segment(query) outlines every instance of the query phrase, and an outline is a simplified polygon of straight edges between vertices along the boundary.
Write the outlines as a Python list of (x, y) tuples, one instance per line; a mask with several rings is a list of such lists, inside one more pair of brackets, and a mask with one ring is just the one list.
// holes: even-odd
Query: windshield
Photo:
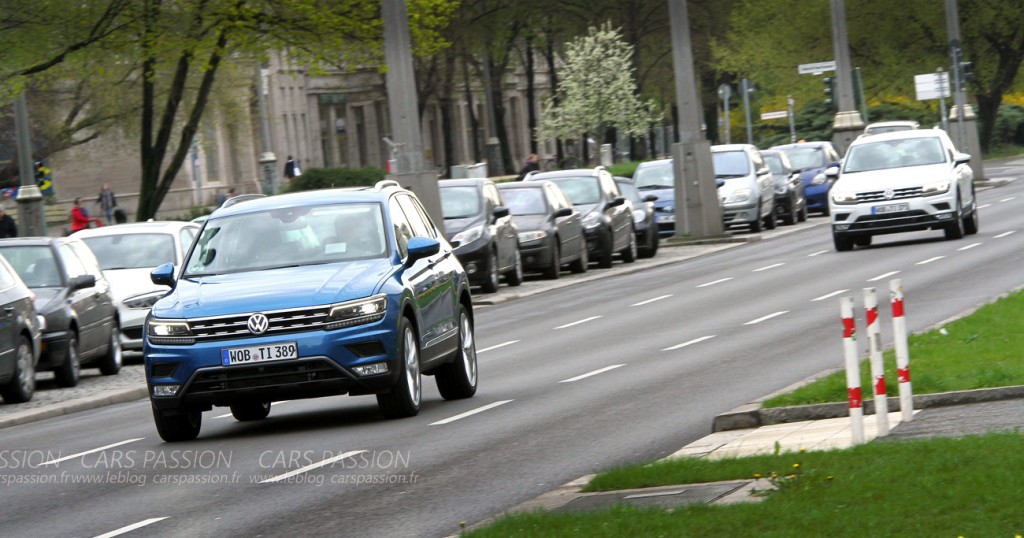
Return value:
[(780, 156), (775, 154), (762, 154), (764, 159), (768, 165), (773, 175), (780, 175), (786, 173)]
[(722, 178), (737, 177), (741, 177), (749, 174), (750, 166), (750, 160), (745, 151), (722, 151), (722, 152), (712, 152), (713, 166), (716, 177)]
[(634, 185), (639, 189), (649, 189), (674, 188), (674, 176), (672, 162), (668, 162), (656, 165), (639, 167), (635, 172), (633, 176)]
[(380, 205), (375, 203), (352, 203), (316, 206), (290, 207), (208, 220), (187, 262), (183, 277), (189, 277), (257, 270), (279, 267), (309, 265), (357, 259), (381, 258), (388, 255), (387, 242)]
[(852, 173), (875, 170), (939, 164), (945, 162), (945, 157), (942, 144), (938, 137), (915, 137), (860, 144), (851, 146), (844, 162), (843, 173)]
[(803, 170), (823, 167), (827, 165), (825, 161), (825, 153), (819, 148), (794, 148), (785, 150), (787, 156), (794, 170)]
[(547, 214), (547, 209), (542, 188), (516, 188), (512, 189), (502, 189), (502, 196), (511, 213), (515, 215)]
[(601, 199), (598, 178), (592, 177), (569, 177), (547, 178), (557, 184), (575, 206), (597, 204)]
[(154, 268), (165, 263), (177, 264), (179, 261), (176, 256), (173, 236), (165, 233), (141, 233), (137, 234), (122, 234), (88, 237), (82, 239), (93, 252), (100, 264), (101, 270), (131, 269), (140, 268)]
[(36, 246), (12, 246), (0, 247), (0, 252), (7, 260), (27, 286), (31, 288), (59, 287), (63, 285), (62, 278), (51, 247), (44, 245)]
[(442, 206), (442, 211), (444, 219), (449, 219), (468, 218), (481, 214), (481, 197), (477, 188), (473, 186), (460, 186), (458, 187), (444, 187), (440, 189), (440, 194)]

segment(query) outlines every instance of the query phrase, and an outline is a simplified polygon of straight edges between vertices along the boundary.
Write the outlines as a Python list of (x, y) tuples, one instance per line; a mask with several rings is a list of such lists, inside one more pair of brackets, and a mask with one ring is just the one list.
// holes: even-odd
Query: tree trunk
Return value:
[(470, 83), (468, 59), (464, 55), (462, 73), (467, 104), (467, 108), (471, 130), (471, 134), (469, 138), (472, 142), (472, 155), (475, 163), (482, 162), (479, 135), (479, 121), (476, 115), (472, 89)]
[(505, 110), (501, 88), (505, 70), (502, 66), (494, 64), (488, 57), (484, 59), (490, 63), (492, 76), (490, 82), (491, 87), (488, 89), (491, 93), (495, 124), (494, 129), (495, 134), (498, 138), (500, 147), (502, 160), (501, 167), (504, 174), (513, 173), (513, 168), (510, 144), (507, 127), (505, 121)]
[[(555, 106), (559, 104), (559, 98), (557, 90), (558, 84), (557, 72), (555, 68), (555, 60), (554, 46), (552, 40), (549, 35), (545, 52), (545, 59), (547, 63), (550, 84), (550, 88)], [(565, 157), (565, 152), (562, 139), (556, 139), (556, 162), (560, 166)]]
[(526, 39), (525, 66), (527, 82), (526, 94), (527, 106), (527, 118), (528, 124), (530, 153), (534, 154), (538, 153), (538, 144), (534, 134), (536, 132), (537, 122), (535, 107), (535, 78), (534, 55), (532, 43), (532, 38), (528, 37)]
[(1001, 103), (1002, 97), (1002, 91), (995, 90), (991, 92), (983, 94), (980, 93), (975, 95), (978, 104), (977, 117), (979, 138), (981, 149), (983, 153), (988, 153), (991, 144), (996, 122), (997, 113)]
[(452, 120), (453, 114), (454, 75), (456, 60), (453, 52), (449, 50), (445, 56), (441, 96), (439, 102), (441, 117), (441, 128), (443, 140), (443, 160), (445, 168), (445, 178), (450, 173), (451, 167), (455, 165), (454, 158), (454, 138), (452, 134), (455, 127)]

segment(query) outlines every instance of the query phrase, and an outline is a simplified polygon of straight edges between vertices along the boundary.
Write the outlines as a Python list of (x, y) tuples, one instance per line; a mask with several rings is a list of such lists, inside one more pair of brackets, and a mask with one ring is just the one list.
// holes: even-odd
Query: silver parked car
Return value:
[(776, 224), (774, 208), (774, 181), (771, 170), (755, 146), (748, 144), (730, 144), (711, 146), (713, 164), (716, 180), (721, 180), (718, 190), (725, 226), (742, 225), (749, 226), (752, 232), (760, 232), (763, 228), (774, 229)]

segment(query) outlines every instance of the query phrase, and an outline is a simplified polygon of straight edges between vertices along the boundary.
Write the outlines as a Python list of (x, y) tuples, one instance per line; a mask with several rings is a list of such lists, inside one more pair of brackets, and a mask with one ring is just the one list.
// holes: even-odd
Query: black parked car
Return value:
[(104, 375), (118, 374), (122, 363), (117, 309), (112, 297), (109, 284), (102, 273), (94, 255), (81, 240), (74, 238), (31, 237), (0, 240), (0, 252), (9, 262), (27, 286), (35, 293), (35, 308), (45, 319), (45, 329), (42, 336), (42, 351), (37, 370), (53, 370), (57, 384), (64, 387), (76, 386), (82, 365), (94, 363)]
[(0, 255), (0, 318), (0, 395), (6, 403), (22, 403), (30, 400), (34, 392), (35, 384), (35, 368), (38, 361), (41, 347), (41, 334), (44, 324), (42, 317), (38, 315), (34, 307), (32, 291), (25, 285), (11, 266)]
[(565, 194), (553, 183), (546, 181), (517, 182), (500, 183), (498, 187), (511, 212), (513, 220), (518, 228), (520, 249), (525, 268), (542, 271), (547, 278), (555, 279), (559, 278), (562, 266), (568, 263), (573, 274), (586, 272), (589, 259), (587, 251), (586, 239), (583, 233), (581, 217)]
[(519, 286), (523, 280), (523, 266), (518, 241), (518, 230), (495, 184), (486, 179), (439, 180), (440, 193), (446, 238), (455, 249), (455, 254), (466, 270), (471, 284), (481, 286), (485, 292), (496, 292), (502, 275), (509, 286)]
[(622, 194), (611, 174), (599, 166), (593, 169), (580, 169), (535, 173), (527, 177), (525, 181), (535, 181), (546, 180), (553, 182), (566, 194), (576, 208), (583, 216), (584, 233), (587, 239), (588, 253), (591, 259), (596, 259), (600, 267), (611, 267), (614, 254), (619, 253), (623, 262), (630, 263), (636, 260), (637, 247), (633, 224), (632, 205)]
[(636, 237), (638, 255), (643, 258), (647, 258), (655, 256), (658, 250), (660, 237), (655, 208), (653, 203), (658, 199), (658, 195), (647, 193), (642, 195), (634, 184), (631, 179), (624, 177), (615, 177), (616, 182), (624, 196), (633, 204), (633, 220)]
[(785, 224), (790, 225), (807, 220), (808, 211), (804, 184), (800, 177), (799, 171), (794, 170), (786, 154), (780, 150), (762, 150), (761, 154), (771, 170), (774, 181), (774, 201), (776, 218)]

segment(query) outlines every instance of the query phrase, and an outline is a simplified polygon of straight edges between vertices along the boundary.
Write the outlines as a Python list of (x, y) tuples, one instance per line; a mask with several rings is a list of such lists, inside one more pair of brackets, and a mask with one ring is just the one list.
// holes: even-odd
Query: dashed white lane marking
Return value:
[(499, 401), (474, 409), (449, 418), (438, 421), (430, 424), (431, 426), (436, 425), (442, 425), (450, 423), (488, 410), (514, 401), (515, 400), (502, 400), (504, 401)]
[(827, 299), (849, 291), (848, 289), (841, 289), (843, 290), (838, 290), (822, 296), (812, 299), (812, 301), (819, 301)]
[(50, 465), (73, 459), (86, 455), (102, 451), (111, 448), (142, 440), (145, 438), (133, 438), (93, 449), (66, 456), (55, 459), (43, 463), (40, 465)]
[(967, 245), (956, 250), (961, 251), (965, 251), (970, 249), (981, 245), (983, 243), (972, 243), (974, 244)]
[(726, 278), (725, 278), (706, 283), (695, 286), (698, 288), (706, 287), (732, 280), (732, 277), (728, 277)]
[(979, 205), (978, 208), (979, 209), (990, 207), (993, 204), (985, 204), (983, 205)]
[(1014, 231), (1011, 230), (1011, 231), (1004, 232), (1000, 234), (994, 236), (994, 238), (1000, 238), (1008, 236), (1016, 232)]
[(1014, 197), (1010, 197), (1006, 198), (998, 200), (999, 203), (1007, 202), (1012, 200), (1016, 198)]
[(868, 282), (872, 282), (880, 280), (895, 275), (901, 272), (899, 271), (892, 271), (867, 280)]
[(820, 251), (819, 251), (809, 254), (808, 257), (812, 257), (820, 255), (831, 251), (827, 250), (822, 250)]
[(770, 314), (744, 323), (744, 325), (751, 325), (756, 324), (769, 319), (788, 313), (790, 311), (781, 311)]
[(680, 344), (663, 349), (662, 351), (669, 351), (678, 349), (704, 341), (708, 340), (715, 337), (715, 335), (708, 335), (706, 336), (700, 337)]
[(615, 369), (626, 365), (624, 364), (616, 364), (603, 368), (584, 374), (571, 378), (560, 381), (559, 383), (566, 383), (573, 382), (593, 376)]
[(593, 316), (578, 321), (555, 327), (555, 330), (563, 329), (581, 324), (597, 319), (601, 318), (603, 316)]
[(771, 269), (785, 265), (784, 263), (777, 263), (775, 264), (770, 265), (756, 269), (755, 269), (751, 272), (759, 272)]
[(936, 256), (916, 263), (916, 265), (924, 265), (944, 258), (946, 256)]
[(169, 518), (167, 517), (158, 517), (144, 520), (109, 532), (95, 537), (96, 538), (112, 538), (152, 524)]
[(367, 451), (365, 450), (349, 451), (303, 467), (289, 472), (266, 479), (259, 482), (260, 484), (276, 482), (322, 467)]
[(520, 340), (514, 340), (495, 345), (482, 349), (478, 350), (477, 353), (481, 353), (504, 347), (510, 345), (520, 342)]
[(631, 306), (641, 306), (661, 300), (671, 297), (673, 296), (669, 293), (668, 295), (664, 295), (643, 301), (630, 305)]

